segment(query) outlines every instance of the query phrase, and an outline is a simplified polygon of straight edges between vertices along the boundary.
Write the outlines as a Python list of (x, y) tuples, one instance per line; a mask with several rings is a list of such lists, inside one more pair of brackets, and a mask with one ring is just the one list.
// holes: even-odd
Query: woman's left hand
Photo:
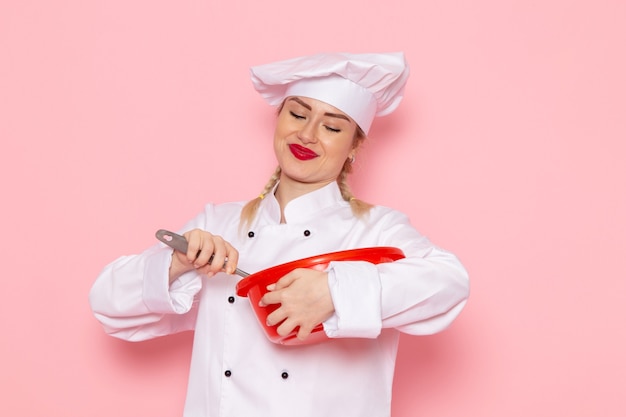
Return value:
[(267, 324), (271, 326), (278, 324), (277, 333), (281, 336), (286, 336), (298, 326), (297, 339), (304, 340), (316, 326), (328, 319), (334, 312), (334, 307), (328, 285), (328, 273), (306, 268), (298, 268), (286, 275), (268, 287), (269, 292), (264, 295), (260, 301), (260, 305), (280, 304), (279, 308), (267, 316)]

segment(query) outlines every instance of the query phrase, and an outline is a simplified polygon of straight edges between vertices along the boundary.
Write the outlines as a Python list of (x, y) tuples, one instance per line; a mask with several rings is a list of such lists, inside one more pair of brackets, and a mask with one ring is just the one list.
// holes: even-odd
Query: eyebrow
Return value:
[[(287, 100), (292, 100), (296, 102), (310, 111), (312, 110), (312, 107), (297, 97), (291, 97)], [(351, 120), (346, 116), (342, 114), (327, 112), (323, 114), (326, 116), (335, 117), (337, 118), (344, 119), (350, 122)]]

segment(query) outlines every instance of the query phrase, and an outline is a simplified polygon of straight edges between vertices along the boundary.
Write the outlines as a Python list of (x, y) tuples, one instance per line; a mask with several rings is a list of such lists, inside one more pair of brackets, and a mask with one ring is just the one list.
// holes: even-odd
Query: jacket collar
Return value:
[[(329, 207), (344, 204), (348, 204), (342, 197), (337, 182), (333, 182), (319, 189), (301, 196), (289, 202), (284, 210), (285, 219), (287, 223), (299, 223), (307, 221), (319, 215), (321, 211)], [(267, 195), (262, 202), (259, 213), (261, 217), (269, 217), (271, 222), (276, 223), (280, 223), (280, 206), (274, 195), (277, 184), (273, 191)]]

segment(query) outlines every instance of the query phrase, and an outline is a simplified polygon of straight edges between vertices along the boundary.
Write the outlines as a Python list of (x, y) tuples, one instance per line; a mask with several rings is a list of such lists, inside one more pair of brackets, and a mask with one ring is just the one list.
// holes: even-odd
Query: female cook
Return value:
[[(186, 254), (159, 244), (138, 255), (121, 257), (105, 268), (91, 289), (90, 300), (94, 313), (109, 334), (132, 342), (194, 329), (195, 333), (187, 398), (184, 413), (185, 417), (390, 416), (392, 379), (400, 332), (423, 336), (444, 330), (461, 311), (468, 295), (467, 273), (454, 255), (435, 246), (413, 228), (405, 215), (386, 207), (371, 206), (353, 197), (345, 181), (374, 117), (392, 112), (400, 102), (409, 70), (402, 53), (381, 54), (321, 54), (255, 67), (251, 71), (253, 84), (266, 101), (279, 107), (273, 145), (279, 166), (259, 197), (249, 202), (210, 205), (180, 230), (190, 243)], [(362, 261), (331, 262), (327, 270), (297, 269), (281, 278), (260, 303), (281, 305), (266, 319), (282, 336), (296, 329), (298, 338), (304, 341), (315, 326), (322, 323), (329, 342), (288, 347), (270, 342), (265, 336), (247, 299), (236, 297), (235, 287), (240, 277), (232, 274), (236, 266), (251, 273), (282, 263), (329, 252), (373, 246), (399, 247), (407, 258), (377, 265)]]

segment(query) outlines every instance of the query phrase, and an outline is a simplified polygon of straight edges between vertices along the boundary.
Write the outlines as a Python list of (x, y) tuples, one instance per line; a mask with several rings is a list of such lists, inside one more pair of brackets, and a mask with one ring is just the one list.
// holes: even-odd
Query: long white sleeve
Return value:
[(195, 295), (200, 291), (202, 285), (200, 276), (194, 272), (187, 273), (169, 286), (168, 271), (173, 250), (157, 245), (140, 254), (121, 257), (105, 267), (92, 287), (89, 298), (93, 312), (109, 334), (130, 341), (137, 341), (193, 329), (195, 321), (193, 309)]
[(432, 334), (445, 329), (461, 311), (469, 294), (469, 282), (467, 272), (454, 255), (434, 246), (411, 226), (405, 216), (397, 212), (389, 212), (374, 228), (382, 231), (379, 242), (380, 246), (394, 246), (402, 249), (406, 257), (394, 262), (375, 265), (365, 262), (335, 262), (330, 265), (329, 283), (336, 313), (324, 326), (328, 337), (377, 337), (382, 328), (395, 328), (406, 333), (418, 335)]

